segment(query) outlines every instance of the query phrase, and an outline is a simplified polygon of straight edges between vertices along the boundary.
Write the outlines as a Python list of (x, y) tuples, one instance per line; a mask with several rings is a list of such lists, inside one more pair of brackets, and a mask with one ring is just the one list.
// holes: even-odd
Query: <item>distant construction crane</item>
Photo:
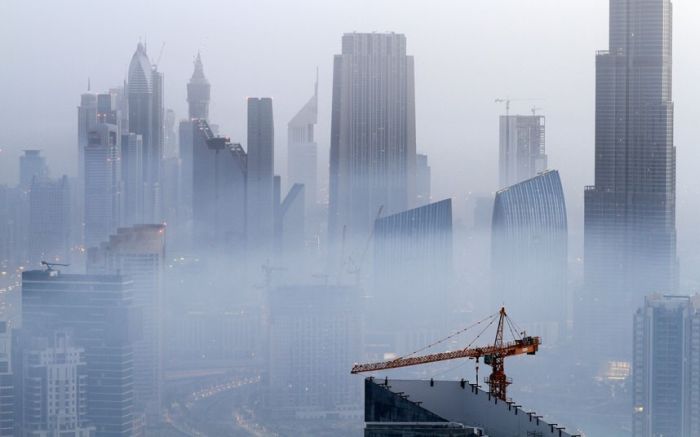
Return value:
[[(486, 364), (492, 367), (492, 371), (486, 381), (490, 388), (490, 393), (497, 398), (507, 402), (507, 388), (512, 382), (506, 375), (504, 368), (505, 358), (522, 354), (533, 355), (537, 352), (541, 343), (540, 337), (526, 336), (524, 332), (518, 334), (514, 324), (507, 315), (504, 307), (499, 312), (424, 348), (406, 356), (383, 362), (354, 365), (350, 373), (357, 374), (418, 365), (461, 358), (477, 359), (477, 373), (479, 359), (483, 357)], [(410, 356), (443, 342), (489, 320), (488, 324), (466, 348), (461, 350), (421, 356)], [(497, 319), (498, 321), (495, 340), (492, 346), (478, 347), (470, 347)], [(514, 340), (510, 342), (504, 342), (504, 331), (505, 325), (509, 327)]]
[(544, 99), (538, 98), (526, 98), (512, 99), (508, 97), (504, 98), (497, 98), (493, 101), (496, 103), (505, 103), (506, 111), (506, 116), (510, 116), (510, 110), (511, 102), (522, 102), (539, 101)]
[(369, 234), (364, 246), (363, 251), (357, 261), (356, 263), (351, 256), (348, 260), (349, 261), (350, 267), (348, 271), (351, 274), (355, 275), (356, 286), (360, 284), (360, 275), (366, 259), (369, 249), (371, 243), (374, 237), (375, 231), (375, 227), (376, 221), (380, 219), (385, 205), (381, 205), (378, 209), (375, 219), (373, 223)]

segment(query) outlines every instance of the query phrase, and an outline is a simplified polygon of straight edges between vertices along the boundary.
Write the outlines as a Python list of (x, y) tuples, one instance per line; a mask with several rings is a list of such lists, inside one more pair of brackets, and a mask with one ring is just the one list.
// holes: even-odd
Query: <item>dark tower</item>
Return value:
[(643, 296), (652, 292), (672, 293), (677, 285), (676, 233), (675, 218), (676, 187), (675, 150), (673, 140), (672, 61), (672, 5), (670, 0), (610, 0), (610, 46), (608, 51), (598, 53), (596, 59), (596, 108), (595, 185), (585, 189), (585, 291), (581, 307), (579, 332), (586, 332), (586, 338), (604, 339), (610, 353), (610, 358), (628, 359), (632, 348), (620, 348), (622, 344), (631, 345), (630, 327), (632, 322), (632, 310)]

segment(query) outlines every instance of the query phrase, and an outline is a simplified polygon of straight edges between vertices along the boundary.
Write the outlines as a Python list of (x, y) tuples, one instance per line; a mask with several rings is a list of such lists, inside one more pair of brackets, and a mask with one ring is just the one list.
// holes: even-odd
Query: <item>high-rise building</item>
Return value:
[(63, 176), (61, 179), (55, 180), (34, 178), (29, 194), (29, 231), (28, 235), (29, 251), (29, 258), (32, 263), (37, 264), (42, 260), (65, 263), (69, 262), (71, 238), (70, 207), (71, 202), (70, 189), (67, 176)]
[(210, 253), (212, 248), (226, 249), (228, 253), (245, 248), (246, 173), (248, 160), (245, 152), (239, 144), (233, 144), (225, 137), (215, 137), (205, 120), (197, 119), (192, 122), (193, 147), (192, 154), (192, 201), (194, 237), (196, 247)]
[(317, 202), (318, 180), (317, 170), (318, 148), (315, 139), (315, 126), (318, 120), (318, 79), (315, 86), (314, 94), (310, 99), (297, 113), (288, 124), (288, 186), (291, 187), (295, 184), (303, 184), (305, 188), (306, 212), (312, 212)]
[(499, 175), (499, 188), (504, 188), (534, 177), (547, 169), (547, 156), (545, 152), (545, 117), (537, 115), (526, 116), (522, 115), (509, 115), (500, 117)]
[[(178, 132), (180, 167), (178, 186), (178, 208), (179, 228), (191, 237), (192, 233), (193, 207), (193, 180), (195, 144), (195, 125), (198, 119), (207, 121), (209, 115), (210, 85), (204, 74), (201, 58), (198, 52), (195, 62), (193, 74), (187, 86), (188, 113), (189, 117), (179, 123)], [(211, 131), (211, 125), (207, 128)]]
[(609, 50), (596, 55), (596, 71), (595, 185), (585, 188), (584, 294), (579, 308), (582, 338), (596, 339), (595, 349), (613, 358), (628, 359), (631, 352), (629, 330), (632, 315), (630, 310), (643, 295), (656, 292), (673, 292), (677, 286), (676, 228), (675, 223), (676, 189), (676, 153), (673, 141), (672, 58), (672, 6), (670, 0), (611, 0)]
[(25, 233), (29, 230), (25, 223), (29, 220), (24, 215), (28, 208), (25, 207), (26, 199), (26, 194), (21, 188), (17, 187), (0, 186), (0, 263), (6, 263), (6, 265), (21, 265), (22, 261), (25, 261), (28, 250)]
[(12, 350), (12, 328), (6, 316), (0, 317), (0, 437), (15, 437), (15, 432), (16, 418), (17, 412), (15, 383), (13, 371)]
[(162, 156), (163, 136), (163, 75), (152, 66), (143, 45), (139, 43), (129, 65), (128, 80), (128, 91), (129, 131), (142, 137), (143, 203), (142, 207), (143, 216), (141, 222), (159, 222), (159, 198), (160, 168)]
[(644, 306), (637, 311), (634, 317), (633, 392), (634, 409), (633, 420), (633, 437), (678, 436), (693, 436), (700, 435), (700, 296), (689, 297), (683, 296), (665, 296), (656, 294), (646, 297)]
[(141, 135), (130, 133), (121, 135), (121, 166), (122, 200), (122, 224), (127, 226), (142, 223), (143, 185), (142, 152), (143, 144)]
[(41, 154), (41, 150), (25, 150), (24, 155), (20, 156), (20, 182), (19, 180), (20, 187), (26, 190), (30, 187), (35, 178), (42, 179), (49, 177), (49, 171), (45, 159)]
[(21, 400), (22, 410), (22, 435), (35, 437), (52, 436), (90, 437), (95, 435), (95, 428), (91, 426), (87, 418), (87, 393), (88, 377), (84, 349), (74, 345), (69, 331), (56, 331), (51, 336), (27, 339), (29, 344), (24, 347), (22, 359), (23, 372)]
[(174, 110), (170, 109), (165, 110), (164, 125), (164, 158), (178, 157), (177, 136), (175, 129), (176, 116)]
[(276, 417), (299, 419), (317, 419), (342, 413), (351, 415), (353, 411), (359, 416), (361, 407), (361, 388), (348, 370), (361, 354), (362, 346), (361, 293), (357, 287), (327, 286), (289, 286), (271, 289), (268, 296), (269, 318), (269, 406)]
[[(291, 188), (283, 200), (279, 201), (281, 196), (276, 194), (275, 207), (275, 252), (281, 259), (283, 265), (287, 265), (304, 260), (303, 254), (304, 244), (305, 222), (305, 185), (296, 183)], [(279, 184), (277, 184), (276, 191), (279, 192)], [(280, 178), (275, 176), (276, 180)]]
[(274, 171), (274, 131), (272, 98), (248, 98), (247, 105), (247, 214), (246, 231), (249, 248), (262, 256), (272, 249), (274, 213), (274, 189), (273, 185)]
[(98, 123), (88, 137), (88, 143), (84, 152), (84, 161), (85, 165), (84, 176), (84, 224), (85, 228), (84, 237), (85, 247), (92, 247), (103, 241), (118, 227), (120, 219), (121, 195), (121, 137), (117, 125), (106, 123)]
[(194, 64), (194, 71), (187, 86), (187, 98), (189, 110), (189, 120), (198, 119), (209, 120), (210, 85), (204, 74), (203, 65), (201, 59), (200, 53), (197, 54)]
[(553, 344), (566, 331), (567, 311), (567, 282), (568, 232), (565, 200), (559, 173), (555, 170), (545, 172), (535, 177), (500, 190), (496, 194), (493, 209), (491, 249), (492, 295), (491, 308), (497, 308), (504, 305), (511, 308), (518, 308), (519, 320), (529, 333), (542, 336)]
[[(418, 331), (425, 332), (426, 328), (433, 332), (445, 327), (440, 325), (453, 308), (454, 296), (452, 292), (453, 272), (453, 249), (452, 202), (450, 198), (431, 204), (377, 219), (374, 225), (373, 289), (370, 300), (369, 311), (374, 311), (368, 321), (368, 328), (374, 333), (390, 333), (388, 341), (393, 351), (404, 350), (415, 346), (407, 337)], [(364, 256), (352, 257), (358, 275), (366, 268)], [(426, 299), (426, 290), (430, 290), (431, 299)]]
[[(79, 158), (78, 165), (78, 171), (79, 181), (83, 182), (84, 160), (84, 150), (88, 143), (88, 133), (93, 130), (97, 122), (97, 96), (89, 91), (81, 95), (81, 102), (77, 109), (78, 113), (78, 154)], [(82, 193), (82, 187), (80, 189)]]
[[(134, 320), (134, 309), (131, 281), (119, 275), (86, 275), (64, 274), (55, 269), (40, 270), (22, 272), (22, 351), (30, 346), (28, 338), (41, 337), (51, 338), (57, 331), (72, 330), (75, 346), (84, 349), (87, 378), (86, 390), (87, 400), (87, 418), (96, 430), (96, 436), (128, 436), (141, 435), (134, 404), (133, 353), (133, 339), (138, 336), (138, 327)], [(22, 381), (27, 369), (22, 367)]]
[(428, 163), (428, 156), (424, 154), (416, 154), (416, 206), (423, 206), (429, 204), (431, 200), (431, 168)]
[(416, 143), (415, 130), (414, 57), (406, 55), (406, 36), (393, 33), (348, 33), (342, 37), (342, 53), (334, 57), (333, 99), (331, 127), (329, 237), (337, 241), (345, 228), (349, 236), (365, 236), (369, 234), (378, 209), (383, 206), (386, 214), (394, 214), (412, 208), (415, 200)]
[(140, 309), (141, 338), (134, 342), (134, 392), (137, 408), (141, 410), (145, 409), (150, 419), (159, 418), (161, 402), (162, 368), (162, 345), (163, 275), (165, 252), (165, 225), (138, 225), (130, 228), (121, 228), (105, 242), (88, 250), (87, 270), (89, 274), (126, 274), (133, 282), (131, 289), (134, 305)]

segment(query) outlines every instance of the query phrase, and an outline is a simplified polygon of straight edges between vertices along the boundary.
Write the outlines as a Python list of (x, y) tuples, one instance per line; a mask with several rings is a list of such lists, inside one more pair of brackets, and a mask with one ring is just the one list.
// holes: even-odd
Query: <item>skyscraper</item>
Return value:
[(209, 120), (210, 85), (204, 74), (200, 53), (197, 54), (194, 64), (194, 71), (187, 86), (187, 98), (189, 110), (189, 120), (198, 119)]
[(17, 411), (15, 383), (13, 372), (12, 347), (12, 335), (13, 329), (6, 316), (0, 317), (0, 437), (11, 437), (15, 436), (15, 428)]
[[(79, 159), (78, 164), (78, 171), (79, 181), (83, 182), (84, 160), (84, 150), (88, 142), (88, 133), (93, 130), (97, 121), (97, 96), (89, 91), (81, 95), (81, 102), (77, 109), (78, 111), (78, 155)], [(82, 187), (80, 187), (80, 193), (82, 193)]]
[(247, 139), (248, 143), (247, 154), (247, 213), (246, 229), (249, 249), (253, 250), (262, 255), (272, 249), (274, 213), (274, 191), (273, 187), (274, 167), (274, 131), (272, 98), (249, 98), (247, 102)]
[(288, 124), (288, 186), (291, 187), (295, 184), (303, 184), (305, 188), (305, 194), (306, 212), (312, 212), (317, 202), (318, 179), (317, 172), (317, 157), (318, 153), (314, 130), (318, 119), (318, 79), (317, 79), (313, 95), (310, 99), (297, 113)]
[(492, 309), (504, 305), (511, 308), (518, 308), (519, 319), (531, 334), (544, 336), (550, 343), (555, 343), (557, 337), (566, 332), (567, 310), (566, 304), (568, 241), (567, 217), (564, 194), (558, 171), (546, 171), (535, 177), (503, 189), (496, 193), (493, 210), (491, 259), (492, 285)]
[(84, 241), (85, 247), (92, 247), (105, 240), (119, 226), (121, 199), (121, 156), (120, 133), (117, 125), (106, 123), (98, 123), (88, 136), (88, 143), (84, 152), (85, 176), (84, 187), (84, 216), (85, 232)]
[(406, 36), (394, 33), (348, 33), (342, 37), (342, 53), (334, 57), (333, 96), (331, 129), (329, 231), (331, 239), (337, 239), (345, 227), (350, 235), (368, 235), (378, 210), (383, 205), (385, 214), (393, 214), (409, 209), (415, 202), (415, 165), (416, 153), (414, 76), (413, 57), (406, 54)]
[(29, 258), (32, 263), (38, 264), (42, 260), (58, 262), (69, 262), (71, 225), (70, 220), (70, 189), (67, 176), (57, 180), (34, 178), (29, 195), (29, 231), (28, 235), (29, 251)]
[(633, 418), (633, 437), (674, 436), (693, 436), (700, 435), (700, 346), (700, 296), (689, 297), (679, 296), (664, 296), (656, 294), (646, 297), (644, 306), (637, 311), (634, 317), (633, 390), (634, 413)]
[(504, 188), (534, 177), (547, 168), (547, 156), (545, 152), (545, 117), (536, 115), (529, 116), (519, 115), (500, 116), (499, 176), (499, 188)]
[(142, 334), (141, 338), (134, 342), (134, 393), (137, 407), (141, 410), (145, 409), (151, 421), (159, 419), (161, 402), (162, 362), (163, 273), (165, 258), (165, 225), (139, 225), (129, 228), (121, 228), (98, 247), (92, 248), (88, 250), (87, 270), (89, 274), (125, 274), (133, 281), (132, 294), (134, 304), (140, 309), (141, 315), (140, 323)]
[[(134, 408), (133, 351), (132, 344), (134, 337), (138, 337), (137, 326), (133, 321), (134, 308), (130, 282), (120, 275), (84, 275), (64, 274), (57, 270), (50, 269), (41, 271), (26, 271), (22, 273), (22, 351), (31, 345), (28, 339), (39, 336), (50, 338), (58, 331), (71, 330), (76, 346), (84, 348), (87, 378), (86, 392), (87, 398), (87, 419), (96, 427), (96, 436), (128, 436), (141, 435), (136, 419), (137, 413)], [(26, 373), (27, 368), (23, 366), (22, 373)]]
[(212, 249), (222, 249), (229, 253), (242, 250), (245, 246), (246, 216), (246, 185), (247, 159), (246, 153), (239, 144), (233, 144), (225, 137), (216, 137), (205, 120), (197, 119), (192, 122), (193, 147), (192, 154), (192, 203), (194, 236), (196, 248), (212, 254)]
[(431, 168), (428, 162), (428, 156), (424, 154), (416, 154), (416, 206), (423, 206), (429, 204), (431, 199)]
[(41, 154), (41, 150), (25, 150), (24, 155), (20, 156), (20, 187), (26, 190), (31, 186), (34, 179), (37, 178), (41, 180), (49, 176), (49, 171), (45, 159)]
[(122, 194), (122, 224), (127, 226), (142, 223), (143, 187), (142, 150), (143, 144), (141, 135), (129, 133), (121, 135), (121, 172)]
[[(424, 338), (437, 337), (438, 333), (452, 328), (444, 325), (454, 307), (453, 280), (453, 247), (452, 202), (450, 198), (396, 214), (380, 218), (375, 221), (373, 240), (374, 246), (372, 291), (370, 298), (368, 325), (371, 334), (388, 335), (387, 340), (393, 349), (384, 352), (413, 349), (422, 340), (414, 341), (416, 337), (426, 334)], [(353, 255), (354, 271), (359, 275), (364, 267), (365, 256)], [(430, 298), (425, 297), (430, 289)]]
[(676, 153), (673, 140), (672, 61), (672, 6), (670, 0), (610, 0), (610, 50), (596, 54), (596, 96), (595, 185), (585, 188), (585, 292), (581, 306), (581, 330), (586, 338), (607, 339), (603, 344), (596, 344), (597, 349), (627, 360), (630, 352), (629, 324), (631, 320), (631, 310), (640, 297), (652, 292), (672, 292), (676, 288), (677, 274), (675, 210), (676, 196)]
[(276, 288), (270, 291), (268, 298), (269, 316), (269, 405), (275, 416), (287, 419), (309, 419), (313, 422), (325, 417), (337, 415), (342, 411), (344, 415), (361, 414), (361, 387), (347, 370), (362, 352), (362, 339), (361, 293), (358, 288), (335, 286), (290, 286)]
[(142, 136), (143, 201), (141, 222), (156, 222), (160, 220), (158, 208), (159, 204), (160, 165), (162, 157), (163, 135), (163, 76), (151, 64), (143, 44), (139, 43), (129, 65), (127, 94), (128, 98), (129, 124), (129, 132)]

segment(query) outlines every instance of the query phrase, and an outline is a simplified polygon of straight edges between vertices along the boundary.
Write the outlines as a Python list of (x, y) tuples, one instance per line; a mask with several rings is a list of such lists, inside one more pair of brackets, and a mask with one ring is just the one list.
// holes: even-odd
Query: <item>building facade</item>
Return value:
[(634, 415), (633, 413), (633, 437), (675, 436), (691, 436), (700, 435), (700, 297), (651, 295), (645, 298), (644, 306), (637, 311), (634, 318), (633, 386)]
[(547, 156), (545, 152), (545, 117), (536, 115), (527, 116), (521, 115), (500, 116), (499, 166), (499, 188), (504, 188), (534, 177), (547, 169)]
[(631, 352), (628, 326), (631, 322), (631, 310), (642, 295), (658, 292), (673, 292), (677, 286), (676, 228), (675, 221), (676, 199), (676, 152), (673, 142), (672, 54), (672, 6), (670, 0), (611, 0), (609, 49), (596, 55), (595, 185), (585, 188), (584, 282), (585, 291), (581, 305), (581, 332), (588, 338), (606, 338), (605, 344), (590, 345), (617, 359), (629, 359)]
[(545, 172), (533, 178), (506, 188), (496, 193), (493, 210), (491, 259), (492, 281), (492, 308), (506, 307), (517, 309), (517, 320), (533, 335), (542, 335), (550, 343), (556, 343), (555, 339), (566, 333), (567, 311), (568, 227), (565, 199), (559, 173), (554, 170)]
[(415, 198), (416, 146), (415, 127), (414, 64), (412, 56), (408, 56), (406, 50), (406, 38), (403, 34), (385, 33), (349, 33), (342, 37), (342, 53), (334, 57), (330, 163), (329, 236), (331, 240), (339, 241), (344, 228), (349, 236), (366, 237), (370, 232), (378, 209), (383, 205), (385, 214), (394, 214), (412, 208)]
[(373, 262), (369, 263), (362, 255), (353, 255), (352, 271), (359, 276), (355, 279), (361, 282), (363, 269), (372, 269), (372, 284), (368, 308), (370, 316), (368, 322), (368, 334), (386, 338), (389, 345), (389, 351), (409, 350), (428, 337), (437, 338), (439, 332), (451, 329), (444, 325), (454, 308), (453, 269), (453, 231), (451, 198), (377, 219), (374, 224), (373, 247)]
[[(128, 436), (141, 435), (137, 411), (134, 406), (133, 342), (138, 336), (138, 326), (134, 322), (134, 311), (131, 282), (119, 275), (86, 275), (64, 274), (55, 269), (40, 270), (22, 272), (22, 351), (29, 347), (29, 339), (33, 337), (51, 338), (59, 331), (71, 330), (76, 347), (84, 348), (87, 378), (87, 418), (95, 428), (97, 436)], [(23, 365), (21, 381), (27, 369)]]
[(60, 179), (56, 180), (34, 178), (29, 194), (29, 231), (28, 235), (29, 251), (29, 258), (32, 263), (37, 264), (42, 260), (65, 263), (70, 261), (71, 229), (71, 198), (68, 178), (65, 176)]
[(290, 286), (272, 289), (268, 295), (269, 315), (269, 407), (276, 416), (297, 419), (317, 419), (338, 414), (343, 411), (353, 410), (359, 416), (361, 397), (361, 388), (350, 374), (348, 370), (362, 351), (361, 297), (359, 288), (334, 286)]
[(246, 227), (248, 246), (251, 255), (269, 256), (269, 252), (272, 248), (274, 225), (274, 133), (272, 98), (249, 98), (247, 102), (247, 202), (246, 212), (247, 216)]
[(98, 247), (88, 250), (87, 270), (89, 274), (118, 274), (127, 275), (132, 282), (131, 292), (134, 305), (140, 309), (140, 327), (141, 337), (133, 343), (134, 394), (137, 408), (146, 412), (151, 422), (160, 419), (162, 375), (162, 347), (163, 280), (165, 257), (165, 235), (166, 229), (164, 225), (139, 225), (129, 228), (121, 228)]
[(88, 136), (88, 143), (84, 152), (84, 162), (85, 166), (84, 175), (84, 247), (92, 247), (105, 240), (119, 226), (121, 215), (121, 190), (122, 186), (121, 171), (121, 136), (117, 125), (108, 123), (98, 123)]
[(317, 203), (318, 189), (318, 148), (315, 138), (315, 129), (318, 119), (318, 80), (317, 80), (314, 93), (310, 100), (302, 107), (288, 124), (288, 184), (290, 188), (295, 184), (303, 184), (305, 188), (305, 195), (306, 211), (310, 213), (315, 209)]

